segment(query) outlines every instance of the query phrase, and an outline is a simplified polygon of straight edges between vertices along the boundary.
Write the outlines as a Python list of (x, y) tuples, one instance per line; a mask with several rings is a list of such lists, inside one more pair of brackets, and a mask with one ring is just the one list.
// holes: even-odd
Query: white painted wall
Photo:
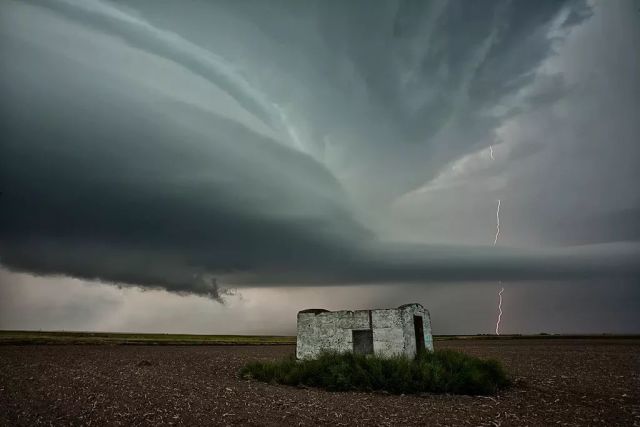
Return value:
[[(385, 357), (397, 355), (415, 356), (416, 350), (413, 315), (423, 316), (425, 346), (428, 350), (433, 351), (433, 344), (430, 317), (428, 311), (418, 304), (408, 304), (395, 309), (388, 309), (324, 312), (299, 312), (297, 320), (297, 358), (304, 359), (317, 357), (322, 351), (350, 352), (353, 348), (352, 337), (352, 330), (360, 330), (373, 329), (373, 346), (375, 354)], [(371, 326), (370, 323), (369, 312), (371, 312)]]

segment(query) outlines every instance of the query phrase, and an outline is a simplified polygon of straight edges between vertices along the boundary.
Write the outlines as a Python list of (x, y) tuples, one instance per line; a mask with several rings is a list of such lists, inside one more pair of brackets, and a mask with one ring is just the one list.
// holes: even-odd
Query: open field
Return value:
[[(121, 333), (99, 332), (57, 331), (0, 331), (0, 344), (35, 345), (68, 344), (76, 345), (87, 344), (136, 345), (288, 345), (295, 344), (296, 336), (230, 335), (171, 334), (155, 333)], [(638, 335), (545, 335), (438, 335), (434, 336), (434, 341), (457, 340), (464, 340), (469, 339), (478, 340), (541, 339), (566, 339), (570, 338), (593, 339), (640, 339)]]
[(203, 335), (187, 334), (131, 333), (83, 332), (52, 331), (0, 331), (0, 344), (71, 344), (75, 345), (86, 344), (140, 345), (266, 345), (295, 344), (295, 337), (289, 336), (261, 336), (239, 335)]
[(640, 425), (640, 339), (472, 339), (440, 341), (436, 347), (460, 350), (475, 356), (496, 358), (504, 364), (516, 385), (494, 397), (440, 395), (402, 396), (379, 393), (334, 393), (313, 389), (272, 385), (239, 379), (238, 371), (248, 360), (270, 360), (294, 353), (294, 346), (132, 346), (94, 345), (34, 346), (0, 345), (0, 425), (67, 424), (117, 425), (196, 424), (261, 425), (497, 425)]

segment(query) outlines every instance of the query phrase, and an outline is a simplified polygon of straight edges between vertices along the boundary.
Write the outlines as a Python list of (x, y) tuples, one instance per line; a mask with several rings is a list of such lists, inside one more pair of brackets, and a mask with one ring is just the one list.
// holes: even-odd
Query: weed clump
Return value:
[(394, 394), (411, 393), (442, 393), (480, 395), (490, 395), (511, 384), (505, 371), (498, 361), (481, 359), (451, 350), (439, 350), (419, 354), (414, 360), (405, 357), (383, 358), (372, 355), (328, 352), (322, 354), (316, 359), (298, 361), (293, 357), (279, 361), (259, 362), (252, 362), (241, 369), (240, 374), (242, 378), (287, 385), (316, 387), (334, 391), (368, 391), (383, 390)]

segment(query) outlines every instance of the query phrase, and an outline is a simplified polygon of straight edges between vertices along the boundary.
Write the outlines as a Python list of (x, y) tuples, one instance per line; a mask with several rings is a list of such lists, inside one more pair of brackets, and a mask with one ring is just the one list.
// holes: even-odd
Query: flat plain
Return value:
[(640, 425), (640, 338), (545, 338), (477, 339), (473, 338), (437, 340), (436, 347), (456, 349), (476, 356), (496, 358), (504, 364), (514, 382), (514, 386), (493, 397), (438, 395), (429, 394), (418, 396), (355, 392), (335, 393), (315, 389), (281, 386), (239, 379), (238, 371), (248, 360), (268, 360), (293, 355), (294, 345), (98, 345), (90, 343), (65, 345), (24, 345), (17, 342), (0, 346), (0, 425), (392, 425), (472, 425), (476, 426), (607, 425)]
[(53, 344), (77, 344), (104, 344), (127, 345), (266, 345), (295, 344), (296, 340), (294, 336), (241, 335), (208, 335), (186, 334), (142, 333), (87, 332), (59, 331), (0, 331), (0, 344), (30, 344), (34, 345)]

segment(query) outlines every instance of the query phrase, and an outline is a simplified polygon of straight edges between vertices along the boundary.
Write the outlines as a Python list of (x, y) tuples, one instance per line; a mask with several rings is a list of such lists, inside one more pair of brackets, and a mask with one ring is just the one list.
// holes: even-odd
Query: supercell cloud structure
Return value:
[[(10, 269), (41, 275), (59, 275), (218, 297), (211, 277), (227, 284), (317, 284), (491, 280), (572, 279), (621, 276), (638, 278), (640, 198), (633, 186), (638, 180), (639, 99), (638, 18), (631, 3), (621, 2), (610, 10), (584, 1), (282, 2), (212, 2), (134, 1), (125, 3), (97, 0), (6, 1), (0, 7), (0, 93), (0, 263)], [(607, 24), (613, 15), (630, 21), (619, 34), (618, 57), (589, 26), (591, 21)], [(495, 195), (502, 193), (505, 247), (490, 248)], [(496, 150), (496, 162), (488, 162), (488, 145)]]

